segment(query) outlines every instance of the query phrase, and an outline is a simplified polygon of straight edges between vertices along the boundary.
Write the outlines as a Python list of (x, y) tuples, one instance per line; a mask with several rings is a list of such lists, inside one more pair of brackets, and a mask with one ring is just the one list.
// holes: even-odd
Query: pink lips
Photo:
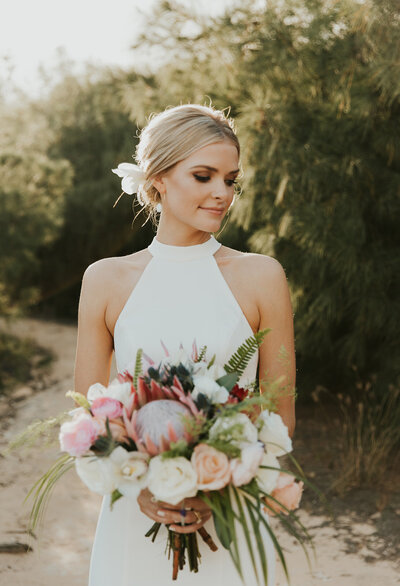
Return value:
[(224, 209), (222, 208), (199, 208), (202, 209), (205, 211), (212, 213), (216, 215), (220, 215), (223, 213)]

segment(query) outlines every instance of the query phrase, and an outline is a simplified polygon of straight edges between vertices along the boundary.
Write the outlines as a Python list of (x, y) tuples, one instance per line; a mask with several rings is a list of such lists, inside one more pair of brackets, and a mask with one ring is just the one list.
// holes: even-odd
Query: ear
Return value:
[(162, 175), (158, 175), (151, 180), (153, 186), (158, 190), (160, 194), (164, 194), (166, 190), (165, 185), (165, 183)]

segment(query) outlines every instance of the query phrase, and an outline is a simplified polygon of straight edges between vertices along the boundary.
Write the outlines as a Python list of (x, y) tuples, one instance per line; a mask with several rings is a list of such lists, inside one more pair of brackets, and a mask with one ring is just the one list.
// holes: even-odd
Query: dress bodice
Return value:
[[(117, 372), (132, 369), (139, 348), (157, 364), (166, 357), (164, 345), (171, 354), (177, 351), (181, 345), (191, 355), (194, 340), (198, 349), (207, 346), (206, 359), (210, 360), (215, 353), (217, 363), (224, 365), (244, 340), (253, 334), (252, 328), (222, 274), (214, 255), (221, 245), (211, 234), (209, 239), (204, 243), (186, 246), (176, 246), (163, 243), (154, 237), (148, 249), (152, 256), (131, 293), (116, 322), (114, 332), (114, 343)], [(238, 382), (242, 385), (255, 379), (258, 361), (258, 352), (255, 352)]]

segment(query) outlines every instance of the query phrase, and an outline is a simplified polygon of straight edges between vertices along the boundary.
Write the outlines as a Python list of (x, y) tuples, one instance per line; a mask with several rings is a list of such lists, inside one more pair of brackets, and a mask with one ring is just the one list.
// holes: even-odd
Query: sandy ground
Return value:
[[(396, 533), (394, 523), (400, 512), (397, 503), (373, 514), (366, 506), (361, 514), (358, 507), (359, 496), (355, 495), (353, 510), (351, 501), (340, 503), (334, 522), (306, 496), (300, 514), (303, 522), (315, 539), (316, 557), (310, 570), (300, 546), (274, 523), (285, 552), (291, 575), (291, 586), (314, 586), (327, 583), (337, 586), (393, 586), (400, 583), (399, 574), (392, 548)], [(39, 539), (31, 540), (33, 551), (18, 554), (0, 553), (0, 586), (85, 586), (87, 582), (91, 545), (93, 540), (101, 497), (91, 494), (72, 470), (55, 489), (46, 514), (44, 529)], [(18, 334), (33, 336), (41, 345), (53, 349), (58, 356), (52, 367), (45, 389), (34, 393), (19, 393), (19, 400), (13, 402), (8, 418), (4, 413), (4, 401), (0, 408), (3, 412), (0, 450), (4, 449), (6, 443), (33, 420), (50, 416), (69, 408), (71, 404), (64, 392), (73, 388), (72, 380), (76, 338), (76, 327), (52, 322), (29, 319), (16, 322), (11, 329)], [(0, 543), (27, 543), (29, 539), (25, 532), (30, 507), (22, 503), (30, 487), (53, 461), (57, 452), (56, 448), (43, 451), (15, 452), (5, 458), (0, 456), (1, 514)], [(280, 569), (276, 586), (283, 586), (287, 583)], [(300, 419), (299, 444), (303, 442)], [(386, 534), (380, 530), (385, 519)], [(116, 376), (114, 364), (111, 377)]]

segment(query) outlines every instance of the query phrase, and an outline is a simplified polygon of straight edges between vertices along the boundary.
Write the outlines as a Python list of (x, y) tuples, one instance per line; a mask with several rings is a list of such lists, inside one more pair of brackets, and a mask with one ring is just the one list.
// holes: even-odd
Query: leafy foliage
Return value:
[[(236, 372), (240, 375), (242, 375), (253, 354), (261, 345), (265, 336), (271, 329), (266, 328), (257, 332), (252, 336), (249, 337), (242, 343), (224, 366), (225, 370), (229, 373), (232, 372)], [(236, 381), (234, 381), (232, 385), (233, 386)]]

